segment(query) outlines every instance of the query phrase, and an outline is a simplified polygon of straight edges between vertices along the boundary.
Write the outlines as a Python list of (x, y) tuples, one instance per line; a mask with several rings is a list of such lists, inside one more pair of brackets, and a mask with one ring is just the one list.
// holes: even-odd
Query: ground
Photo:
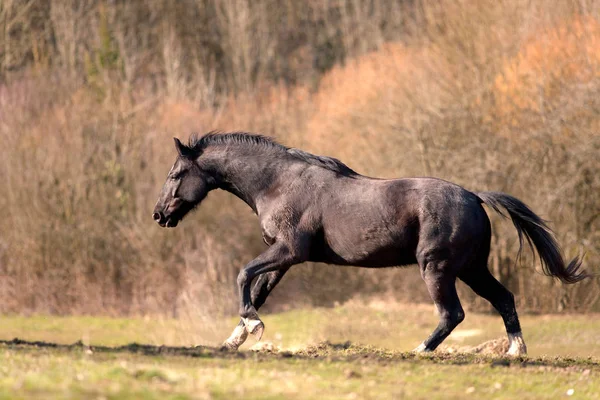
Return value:
[[(416, 356), (410, 353), (434, 327), (437, 319), (432, 306), (390, 304), (385, 302), (372, 302), (366, 306), (356, 302), (333, 308), (299, 310), (264, 316), (266, 331), (259, 347), (253, 341), (236, 353), (219, 351), (218, 346), (237, 322), (232, 318), (214, 319), (206, 317), (171, 319), (160, 318), (116, 319), (112, 318), (23, 316), (3, 317), (0, 337), (0, 398), (89, 398), (122, 399), (131, 398), (164, 399), (208, 398), (329, 399), (441, 398), (542, 399), (569, 398), (600, 399), (600, 319), (598, 315), (522, 316), (522, 325), (530, 353), (528, 358), (509, 359), (493, 353), (505, 346), (503, 326), (499, 315), (471, 313), (439, 352), (432, 355)], [(249, 350), (251, 345), (262, 350)]]

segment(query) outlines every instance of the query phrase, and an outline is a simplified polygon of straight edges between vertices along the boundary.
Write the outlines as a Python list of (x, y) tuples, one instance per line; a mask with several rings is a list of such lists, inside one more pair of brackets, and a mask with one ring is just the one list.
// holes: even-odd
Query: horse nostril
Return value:
[(161, 219), (161, 214), (157, 212), (155, 212), (154, 214), (153, 212), (152, 218), (156, 221), (160, 221)]

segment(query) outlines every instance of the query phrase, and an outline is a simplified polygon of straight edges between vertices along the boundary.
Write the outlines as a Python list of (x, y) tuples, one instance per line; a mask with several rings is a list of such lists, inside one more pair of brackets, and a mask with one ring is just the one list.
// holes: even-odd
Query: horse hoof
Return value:
[(252, 319), (252, 320), (244, 318), (243, 320), (246, 328), (246, 331), (254, 336), (260, 341), (264, 332), (264, 325), (262, 321), (258, 319)]
[(237, 351), (239, 347), (240, 346), (236, 344), (228, 341), (225, 341), (221, 346), (219, 349), (221, 351)]
[(223, 344), (221, 348), (223, 350), (235, 351), (245, 342), (248, 336), (247, 330), (245, 326), (237, 325), (230, 336)]
[(507, 355), (513, 357), (523, 356), (527, 355), (527, 348), (525, 343), (521, 332), (516, 333), (508, 335), (509, 339), (509, 347)]
[(421, 343), (418, 347), (413, 350), (412, 352), (416, 354), (427, 353), (429, 353), (433, 351), (431, 350), (426, 348), (425, 344), (423, 343)]
[(527, 351), (526, 349), (522, 350), (523, 349), (518, 349), (510, 348), (506, 355), (510, 357), (518, 357), (525, 356), (527, 355)]

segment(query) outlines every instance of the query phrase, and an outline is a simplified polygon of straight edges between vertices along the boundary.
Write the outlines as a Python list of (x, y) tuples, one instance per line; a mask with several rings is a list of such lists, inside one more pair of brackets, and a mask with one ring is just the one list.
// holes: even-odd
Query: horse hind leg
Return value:
[(509, 342), (509, 348), (507, 354), (511, 356), (527, 355), (527, 349), (522, 334), (514, 300), (514, 295), (499, 282), (489, 271), (485, 263), (483, 267), (475, 268), (462, 272), (459, 278), (463, 281), (478, 295), (488, 300), (499, 313), (503, 319)]
[(427, 286), (429, 293), (439, 312), (440, 318), (439, 324), (430, 336), (418, 347), (413, 351), (418, 352), (429, 352), (436, 349), (464, 319), (464, 312), (457, 293), (455, 283), (456, 277), (447, 270), (442, 263), (428, 262), (425, 266), (421, 268), (421, 274)]

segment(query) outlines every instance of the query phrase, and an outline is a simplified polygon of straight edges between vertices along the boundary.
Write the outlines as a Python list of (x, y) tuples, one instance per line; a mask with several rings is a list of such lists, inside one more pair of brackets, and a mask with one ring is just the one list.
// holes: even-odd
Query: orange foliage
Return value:
[[(393, 93), (399, 91), (399, 82), (408, 79), (414, 67), (414, 58), (416, 51), (397, 43), (389, 43), (379, 50), (350, 61), (345, 65), (335, 67), (325, 75), (321, 81), (318, 92), (314, 94), (313, 103), (315, 111), (309, 121), (306, 136), (306, 145), (310, 148), (340, 157), (356, 155), (356, 150), (368, 142), (372, 130), (378, 130), (372, 123), (364, 123), (375, 115), (384, 116), (387, 110), (380, 109), (382, 99), (393, 97)], [(363, 123), (355, 123), (357, 119), (363, 119)]]
[(394, 85), (395, 77), (408, 71), (412, 66), (412, 51), (401, 44), (393, 43), (385, 45), (380, 51), (370, 53), (349, 62), (345, 65), (337, 66), (324, 76), (321, 82), (320, 87), (315, 99), (319, 108), (319, 112), (315, 117), (316, 122), (323, 123), (320, 117), (327, 116), (322, 119), (337, 119), (349, 114), (354, 110), (367, 106), (370, 102), (384, 91)]
[(564, 91), (565, 86), (577, 83), (586, 83), (600, 76), (600, 23), (589, 17), (577, 17), (553, 27), (538, 32), (530, 38), (515, 57), (506, 62), (501, 73), (495, 78), (494, 91), (498, 114), (502, 121), (513, 126), (522, 125), (527, 115), (543, 113), (550, 102)]

